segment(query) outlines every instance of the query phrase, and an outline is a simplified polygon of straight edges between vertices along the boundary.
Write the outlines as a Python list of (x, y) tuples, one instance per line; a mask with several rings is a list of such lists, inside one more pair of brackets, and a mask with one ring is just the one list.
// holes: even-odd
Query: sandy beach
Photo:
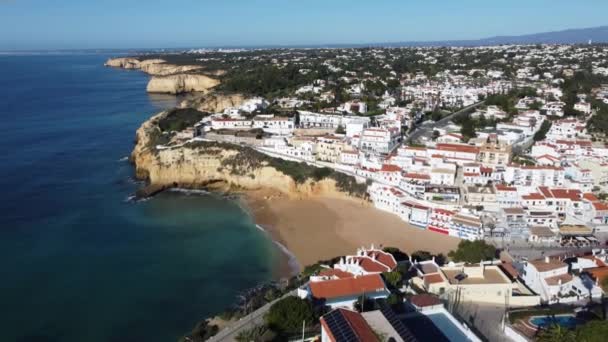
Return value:
[(380, 245), (397, 247), (408, 253), (420, 250), (446, 254), (457, 247), (459, 239), (420, 229), (408, 224), (395, 215), (375, 209), (371, 204), (355, 200), (320, 197), (301, 199), (291, 199), (277, 192), (261, 190), (247, 193), (245, 197), (247, 206), (258, 224), (262, 226), (278, 241), (289, 249), (296, 257), (301, 267), (333, 257), (352, 253), (360, 246)]

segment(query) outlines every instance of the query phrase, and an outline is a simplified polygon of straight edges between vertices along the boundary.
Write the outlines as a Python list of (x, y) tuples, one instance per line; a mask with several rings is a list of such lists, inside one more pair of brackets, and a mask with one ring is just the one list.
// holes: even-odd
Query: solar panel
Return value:
[(336, 342), (358, 342), (359, 340), (346, 320), (342, 314), (340, 310), (335, 310), (323, 316), (323, 318), (327, 324), (332, 334), (336, 340)]
[(405, 342), (418, 342), (417, 338), (413, 334), (397, 317), (393, 311), (389, 306), (385, 304), (381, 307), (380, 311), (391, 325), (393, 328)]

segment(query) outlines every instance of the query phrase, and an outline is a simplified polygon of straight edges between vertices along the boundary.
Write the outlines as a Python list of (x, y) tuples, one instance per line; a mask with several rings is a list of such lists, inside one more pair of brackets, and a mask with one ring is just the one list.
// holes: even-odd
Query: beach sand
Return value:
[(414, 227), (403, 221), (397, 216), (374, 208), (370, 203), (354, 200), (320, 197), (301, 199), (291, 199), (279, 193), (266, 190), (246, 192), (246, 205), (258, 224), (270, 233), (274, 239), (282, 244), (295, 255), (301, 268), (317, 261), (354, 253), (358, 247), (372, 245), (397, 247), (407, 253), (421, 250), (446, 254), (451, 250), (456, 249), (459, 239)]

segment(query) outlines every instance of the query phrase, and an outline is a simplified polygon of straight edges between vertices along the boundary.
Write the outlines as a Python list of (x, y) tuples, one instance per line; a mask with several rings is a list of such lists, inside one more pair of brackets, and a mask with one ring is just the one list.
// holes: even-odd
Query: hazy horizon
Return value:
[(608, 9), (608, 2), (593, 0), (582, 3), (543, 0), (533, 1), (516, 0), (505, 3), (490, 3), (480, 0), (466, 0), (458, 2), (440, 0), (418, 3), (390, 0), (356, 3), (340, 0), (328, 2), (313, 0), (304, 4), (272, 0), (252, 1), (238, 0), (222, 2), (183, 0), (120, 1), (110, 0), (99, 3), (84, 3), (74, 0), (59, 0), (51, 3), (41, 0), (0, 0), (0, 50), (119, 49), (138, 49), (226, 47), (351, 45), (402, 42), (423, 42), (483, 39), (487, 37), (521, 35), (607, 25), (604, 14)]

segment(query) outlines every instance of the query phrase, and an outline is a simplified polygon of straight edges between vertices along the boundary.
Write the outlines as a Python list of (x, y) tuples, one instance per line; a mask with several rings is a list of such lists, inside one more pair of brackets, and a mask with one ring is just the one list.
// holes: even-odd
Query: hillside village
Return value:
[[(332, 263), (321, 265), (295, 293), (307, 306), (325, 308), (309, 340), (334, 341), (371, 340), (428, 341), (416, 321), (451, 341), (509, 340), (524, 341), (539, 338), (551, 325), (539, 319), (562, 314), (571, 318), (566, 324), (582, 325), (578, 314), (593, 311), (608, 289), (607, 255), (604, 248), (608, 230), (608, 148), (605, 135), (608, 124), (608, 47), (600, 45), (532, 45), (465, 48), (436, 48), (296, 49), (189, 52), (201, 62), (227, 71), (217, 91), (246, 93), (247, 99), (220, 112), (201, 115), (203, 119), (170, 135), (160, 149), (193, 141), (216, 141), (250, 147), (269, 156), (330, 169), (355, 177), (359, 183), (367, 185), (367, 196), (376, 208), (396, 215), (406, 224), (438, 234), (454, 236), (472, 244), (489, 246), (503, 252), (476, 259), (452, 257), (398, 260), (382, 248), (363, 248)], [(464, 316), (457, 307), (461, 302), (494, 306), (496, 335)], [(373, 310), (361, 309), (368, 299)], [(529, 315), (512, 308), (530, 308)]]

